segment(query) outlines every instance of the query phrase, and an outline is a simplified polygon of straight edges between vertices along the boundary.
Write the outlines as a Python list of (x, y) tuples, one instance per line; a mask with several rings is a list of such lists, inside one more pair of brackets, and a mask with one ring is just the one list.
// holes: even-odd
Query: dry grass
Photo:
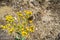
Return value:
[[(15, 0), (16, 2), (14, 2), (14, 0), (13, 1), (10, 1), (11, 2), (10, 5), (12, 5), (12, 6), (2, 6), (0, 7), (0, 18), (2, 18), (4, 20), (4, 18), (1, 17), (4, 17), (4, 15), (6, 15), (6, 14), (11, 14), (11, 15), (17, 16), (15, 14), (15, 12), (20, 10), (28, 9), (33, 11), (33, 15), (32, 16), (33, 16), (34, 24), (35, 25), (36, 29), (34, 33), (31, 34), (31, 37), (29, 39), (28, 38), (26, 40), (57, 40), (60, 39), (59, 37), (60, 37), (60, 36), (57, 36), (60, 33), (60, 16), (59, 15), (60, 14), (60, 9), (57, 9), (60, 8), (59, 3), (60, 3), (60, 1), (59, 0), (54, 0), (52, 1), (52, 0), (49, 0), (47, 1), (47, 0), (44, 1), (43, 2), (38, 0), (36, 1), (32, 1), (33, 3), (31, 3), (31, 1), (29, 1), (27, 2), (24, 0), (24, 2), (22, 0), (21, 3), (19, 3), (20, 2)], [(13, 8), (13, 5), (16, 6)], [(37, 6), (36, 6), (36, 3), (37, 3)], [(55, 3), (57, 3), (56, 5)], [(50, 1), (48, 2), (48, 1)], [(59, 1), (59, 2), (58, 1)], [(16, 2), (17, 2), (17, 3)], [(15, 3), (16, 3), (16, 4)], [(34, 4), (35, 4), (35, 5)], [(18, 6), (17, 6), (18, 5)], [(58, 6), (58, 7), (57, 7)], [(3, 37), (2, 38), (3, 38)]]

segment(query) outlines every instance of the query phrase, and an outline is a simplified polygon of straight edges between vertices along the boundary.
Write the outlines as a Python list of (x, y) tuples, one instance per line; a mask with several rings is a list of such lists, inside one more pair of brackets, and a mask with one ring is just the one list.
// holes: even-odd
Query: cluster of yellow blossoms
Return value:
[(5, 17), (7, 22), (13, 22), (14, 20), (13, 16), (12, 15), (8, 15)]
[(11, 27), (11, 24), (7, 24), (5, 25), (1, 25), (1, 27), (3, 30), (7, 30), (9, 34), (13, 33), (15, 29), (13, 28), (15, 27)]
[[(15, 20), (14, 17), (12, 15), (6, 15), (5, 18), (6, 19), (7, 23), (6, 25), (1, 25), (2, 28), (3, 30), (7, 30), (9, 34), (12, 34), (12, 33), (17, 33), (17, 32), (20, 33), (21, 35), (25, 37), (29, 36), (29, 34), (30, 32), (34, 32), (34, 25), (33, 25), (33, 21), (32, 20), (28, 20), (28, 18), (30, 17), (31, 14), (32, 14), (32, 11), (29, 10), (24, 10), (23, 12), (22, 11), (20, 11), (16, 13), (17, 14), (17, 20), (18, 20), (18, 23), (16, 23), (14, 22)], [(29, 23), (30, 22), (30, 23)], [(30, 25), (29, 25), (30, 24)]]
[(27, 15), (31, 15), (32, 13), (32, 11), (28, 10), (24, 10), (24, 11)]
[(33, 26), (30, 27), (22, 28), (21, 34), (23, 35), (21, 36), (28, 36), (29, 34), (29, 32), (34, 32), (34, 30)]

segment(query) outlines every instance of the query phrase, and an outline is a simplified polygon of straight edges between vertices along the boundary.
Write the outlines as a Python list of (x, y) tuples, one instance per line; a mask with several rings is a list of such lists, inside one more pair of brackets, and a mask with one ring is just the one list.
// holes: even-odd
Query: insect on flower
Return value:
[(33, 16), (32, 16), (28, 18), (28, 20), (31, 24), (33, 21)]

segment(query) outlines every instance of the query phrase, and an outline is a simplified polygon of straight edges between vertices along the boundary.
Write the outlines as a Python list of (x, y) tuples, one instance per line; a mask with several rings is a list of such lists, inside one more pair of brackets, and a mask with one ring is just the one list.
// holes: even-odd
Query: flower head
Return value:
[(7, 27), (3, 25), (2, 26), (1, 24), (1, 27), (4, 31)]
[(9, 34), (13, 33), (15, 29), (14, 28), (14, 27), (10, 28), (7, 29)]
[(17, 12), (18, 17), (19, 16), (23, 16), (22, 12), (20, 11), (21, 12)]
[(29, 27), (26, 27), (26, 30), (29, 31)]
[(21, 32), (22, 36), (27, 36), (29, 34), (25, 31), (23, 31)]
[(6, 15), (8, 16), (5, 16), (6, 21), (11, 22), (15, 21), (14, 20), (14, 18), (10, 15)]
[(26, 15), (31, 15), (32, 13), (32, 11), (28, 10), (24, 10), (24, 13), (28, 14)]
[(34, 27), (32, 26), (29, 28), (30, 32), (34, 32)]

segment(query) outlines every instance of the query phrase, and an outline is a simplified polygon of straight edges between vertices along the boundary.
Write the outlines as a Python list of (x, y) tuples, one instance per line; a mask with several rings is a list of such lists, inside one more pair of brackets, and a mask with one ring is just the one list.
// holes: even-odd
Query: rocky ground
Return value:
[[(34, 22), (35, 28), (36, 28), (34, 33), (32, 33), (30, 38), (29, 39), (27, 38), (26, 40), (60, 40), (60, 0), (0, 0), (0, 24), (4, 24), (4, 15), (9, 14), (16, 16), (15, 13), (16, 12), (20, 10), (28, 9), (29, 10), (33, 11), (33, 14), (32, 14)], [(8, 35), (7, 34), (5, 31), (0, 30), (0, 40), (14, 40), (14, 38), (12, 36)], [(3, 22), (1, 22), (2, 19)]]

